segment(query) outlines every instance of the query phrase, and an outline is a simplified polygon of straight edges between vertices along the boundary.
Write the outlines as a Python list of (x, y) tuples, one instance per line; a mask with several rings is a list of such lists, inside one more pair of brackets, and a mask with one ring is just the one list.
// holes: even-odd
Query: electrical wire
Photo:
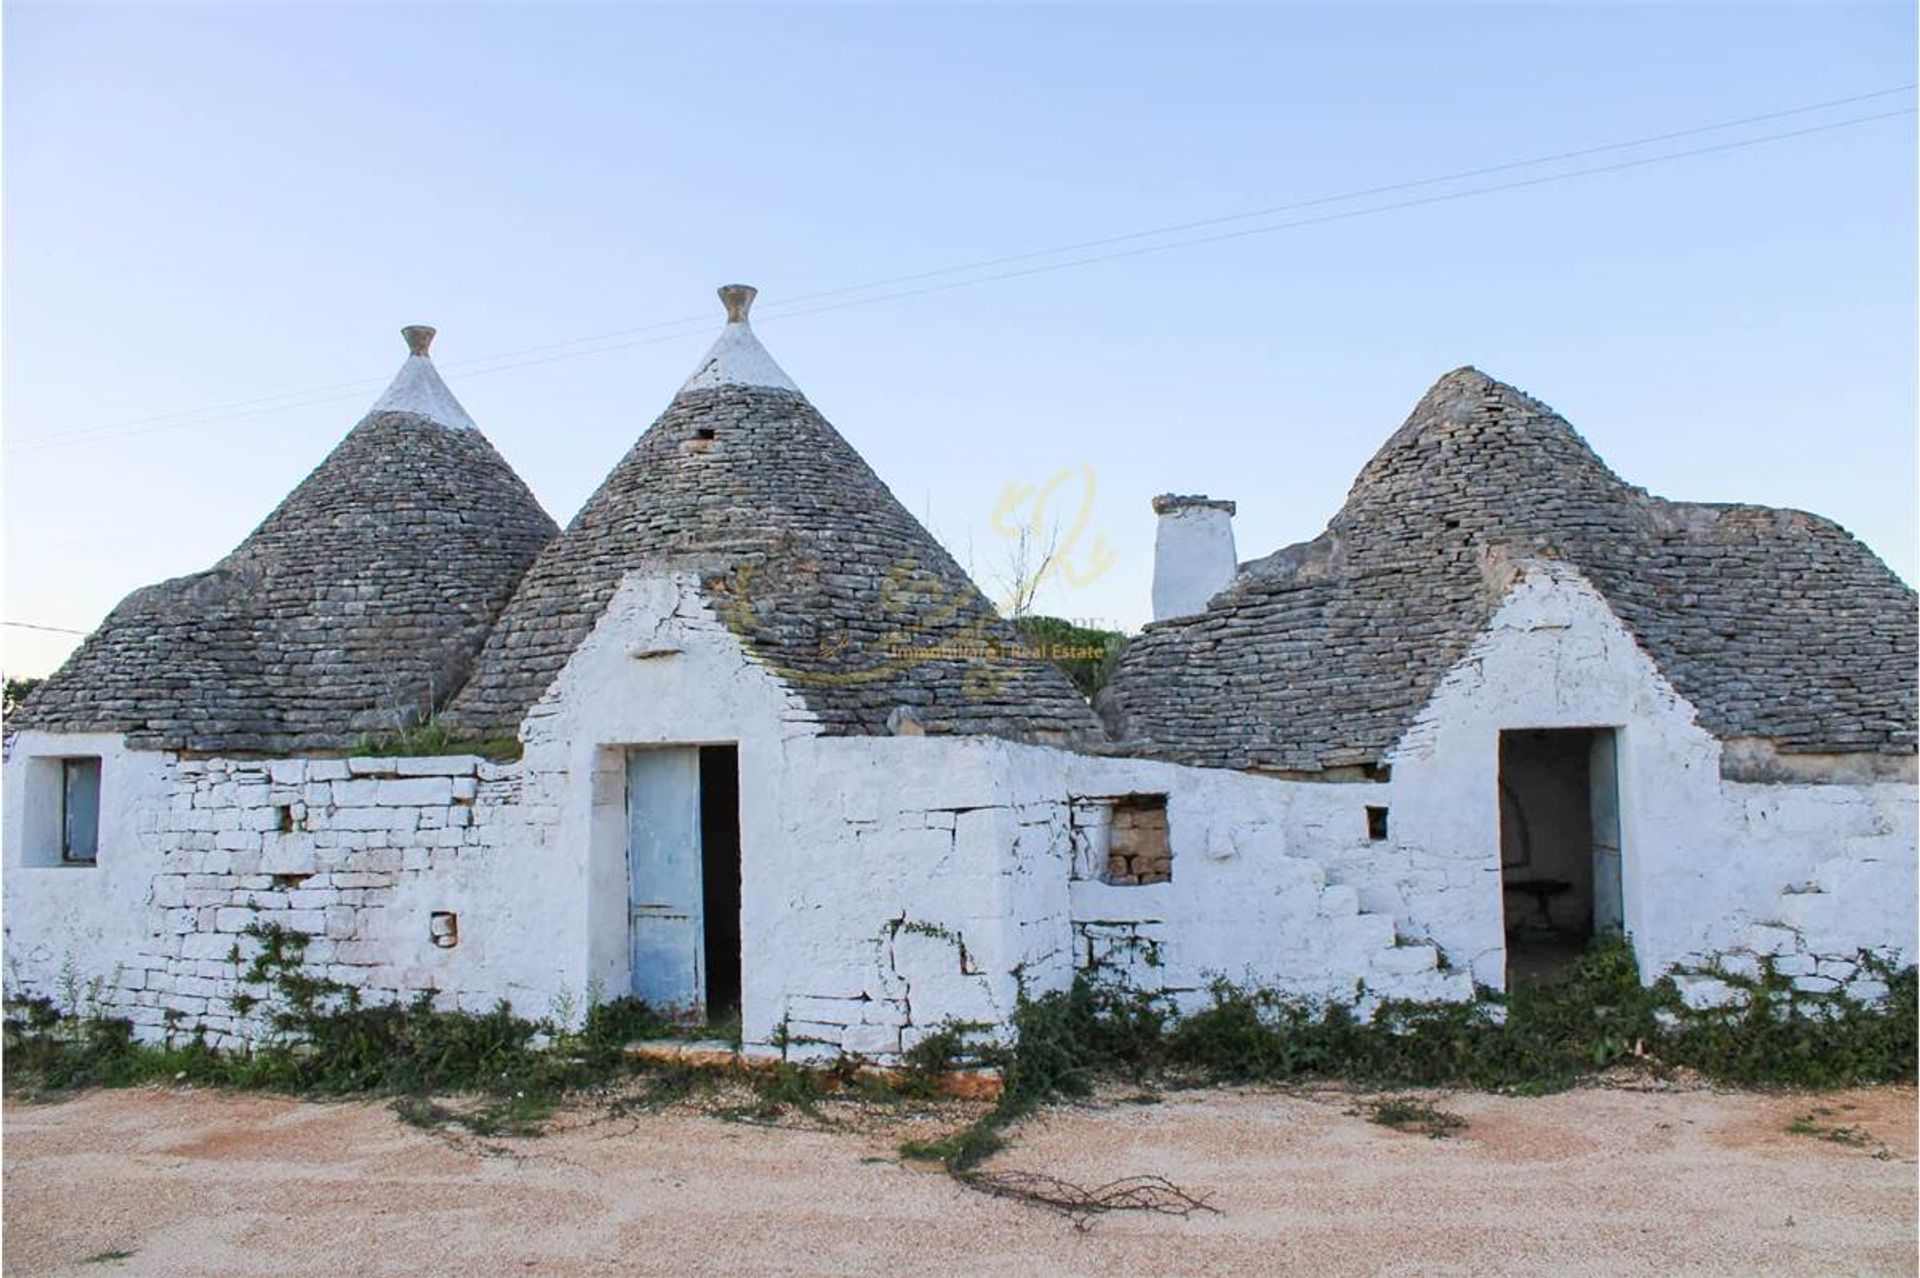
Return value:
[[(1916, 85), (1908, 85), (1627, 140), (1148, 229), (796, 295), (763, 306), (757, 319), (764, 323), (1180, 249), (1622, 171), (1817, 134), (1916, 113), (1910, 107), (1651, 156), (1252, 227), (1143, 245), (1139, 241), (1302, 210), (1618, 151), (1912, 92)], [(384, 385), (384, 381), (361, 380), (78, 430), (8, 441), (8, 451), (27, 452), (99, 442), (317, 406), (361, 396)], [(711, 330), (711, 316), (701, 314), (443, 364), (441, 368), (473, 377), (689, 338)], [(1049, 262), (1041, 260), (1120, 244), (1137, 247)], [(945, 282), (862, 297), (853, 295), (927, 280)], [(992, 269), (1027, 262), (1040, 264), (1006, 272)], [(835, 298), (843, 299), (814, 307), (804, 303)], [(637, 340), (620, 340), (644, 333), (657, 335)], [(963, 279), (944, 278), (984, 271)]]

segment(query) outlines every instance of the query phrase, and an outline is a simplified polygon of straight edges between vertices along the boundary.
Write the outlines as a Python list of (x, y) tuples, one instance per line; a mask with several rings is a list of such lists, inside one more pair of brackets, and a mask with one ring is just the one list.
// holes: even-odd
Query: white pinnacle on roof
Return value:
[(729, 385), (763, 387), (798, 392), (798, 388), (777, 364), (755, 336), (748, 321), (748, 313), (758, 290), (746, 285), (727, 285), (717, 291), (727, 310), (727, 324), (694, 373), (681, 387), (681, 391), (716, 388)]
[(431, 327), (414, 325), (402, 329), (410, 354), (393, 381), (371, 408), (369, 413), (397, 412), (415, 415), (454, 429), (477, 429), (476, 425), (441, 378), (427, 353), (437, 330)]

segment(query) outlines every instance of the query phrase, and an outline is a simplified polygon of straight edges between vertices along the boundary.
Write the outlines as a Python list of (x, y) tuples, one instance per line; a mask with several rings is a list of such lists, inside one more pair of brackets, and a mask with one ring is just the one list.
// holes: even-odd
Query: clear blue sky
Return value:
[[(781, 8), (501, 7), (57, 7), (11, 3), (4, 10), (5, 618), (88, 629), (135, 586), (207, 567), (239, 541), (347, 431), (401, 360), (400, 324), (435, 323), (442, 370), (482, 427), (562, 523), (665, 404), (720, 323), (713, 287), (737, 279), (761, 288), (762, 340), (910, 507), (990, 584), (1007, 551), (991, 524), (1002, 490), (1090, 464), (1099, 482), (1088, 533), (1105, 533), (1116, 559), (1104, 577), (1042, 597), (1045, 609), (1134, 625), (1146, 614), (1154, 493), (1171, 489), (1237, 498), (1243, 558), (1316, 535), (1359, 468), (1438, 375), (1469, 362), (1550, 402), (1627, 478), (1665, 496), (1798, 506), (1838, 518), (1912, 581), (1915, 569), (1915, 129), (1910, 116), (1656, 165), (783, 319), (782, 297), (1724, 121), (1901, 85), (1914, 78), (1911, 5)], [(694, 315), (704, 320), (599, 353), (482, 373), (461, 362)], [(1910, 94), (1579, 161), (1612, 162), (1913, 106)], [(59, 447), (45, 443), (151, 417), (347, 383), (343, 398), (242, 416), (199, 413)], [(73, 641), (7, 629), (8, 673), (45, 673)], [(1384, 197), (1375, 204), (1569, 170), (1565, 163)]]

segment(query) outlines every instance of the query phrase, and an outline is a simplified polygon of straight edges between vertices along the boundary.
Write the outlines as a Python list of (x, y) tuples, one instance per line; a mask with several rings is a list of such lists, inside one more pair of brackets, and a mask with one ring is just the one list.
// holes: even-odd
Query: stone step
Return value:
[(1370, 966), (1372, 970), (1383, 975), (1406, 976), (1437, 969), (1439, 956), (1438, 948), (1430, 944), (1408, 944), (1402, 943), (1383, 951), (1375, 956)]
[[(631, 1058), (658, 1064), (672, 1064), (705, 1071), (768, 1073), (783, 1063), (778, 1055), (747, 1055), (727, 1041), (662, 1039), (629, 1042), (623, 1050)], [(936, 1093), (957, 1099), (990, 1101), (999, 1099), (1004, 1083), (997, 1069), (962, 1069), (935, 1076), (933, 1083)], [(896, 1086), (906, 1080), (904, 1070), (862, 1062), (852, 1071), (856, 1076), (876, 1079)], [(825, 1090), (833, 1091), (844, 1085), (844, 1071), (837, 1069), (820, 1075)]]

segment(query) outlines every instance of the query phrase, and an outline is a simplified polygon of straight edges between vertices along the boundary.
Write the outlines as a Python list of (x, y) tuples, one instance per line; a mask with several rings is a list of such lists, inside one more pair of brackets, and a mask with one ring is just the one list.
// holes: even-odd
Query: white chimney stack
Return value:
[(1152, 507), (1158, 516), (1152, 595), (1153, 619), (1157, 621), (1201, 613), (1212, 596), (1227, 587), (1237, 575), (1238, 564), (1232, 524), (1236, 503), (1197, 495), (1164, 494), (1153, 499)]

